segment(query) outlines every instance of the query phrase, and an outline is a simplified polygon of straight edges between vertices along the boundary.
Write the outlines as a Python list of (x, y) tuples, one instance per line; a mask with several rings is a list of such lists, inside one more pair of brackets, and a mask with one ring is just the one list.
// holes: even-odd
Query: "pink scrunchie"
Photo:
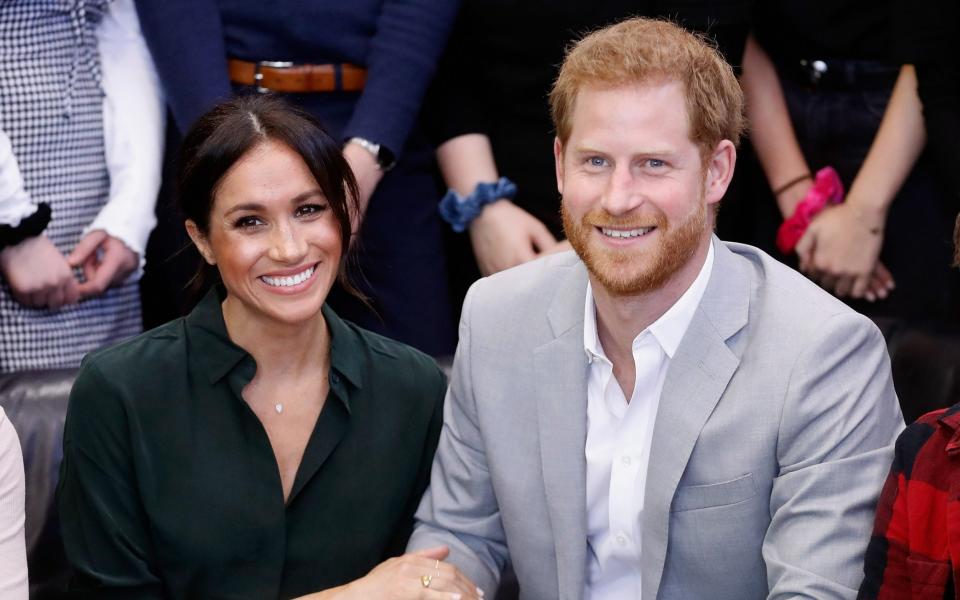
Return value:
[(843, 201), (844, 192), (843, 185), (837, 173), (833, 168), (828, 166), (821, 169), (816, 173), (815, 182), (801, 201), (796, 207), (792, 215), (783, 222), (779, 228), (776, 239), (776, 244), (779, 250), (785, 254), (789, 254), (793, 252), (797, 243), (801, 238), (814, 217), (829, 204), (837, 204)]

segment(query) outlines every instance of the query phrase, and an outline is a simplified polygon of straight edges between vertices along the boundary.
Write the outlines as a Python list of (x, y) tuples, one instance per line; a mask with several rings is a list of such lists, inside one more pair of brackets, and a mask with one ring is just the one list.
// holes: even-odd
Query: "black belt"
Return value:
[(777, 60), (777, 67), (781, 75), (802, 86), (815, 89), (834, 90), (864, 91), (871, 90), (891, 90), (901, 69), (896, 65), (880, 61), (835, 59), (795, 59), (793, 60)]

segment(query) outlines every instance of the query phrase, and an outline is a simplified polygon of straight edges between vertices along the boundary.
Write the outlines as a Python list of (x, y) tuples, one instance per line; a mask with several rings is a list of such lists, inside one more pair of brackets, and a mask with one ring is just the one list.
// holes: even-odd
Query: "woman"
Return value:
[(341, 320), (323, 303), (336, 278), (349, 288), (343, 269), (350, 236), (349, 214), (357, 186), (336, 142), (307, 115), (267, 96), (248, 96), (221, 105), (200, 119), (183, 145), (179, 196), (188, 232), (219, 281), (190, 315), (87, 358), (72, 391), (66, 426), (59, 500), (65, 548), (75, 570), (74, 589), (103, 597), (289, 598), (320, 591), (315, 598), (477, 598), (477, 590), (454, 569), (442, 563), (444, 547), (376, 564), (402, 552), (429, 471), (440, 428), (445, 379), (429, 357)]
[(25, 495), (24, 469), (19, 441), (16, 433), (1, 407), (0, 409), (0, 598), (12, 600), (27, 600), (28, 593), (27, 565), (24, 533)]

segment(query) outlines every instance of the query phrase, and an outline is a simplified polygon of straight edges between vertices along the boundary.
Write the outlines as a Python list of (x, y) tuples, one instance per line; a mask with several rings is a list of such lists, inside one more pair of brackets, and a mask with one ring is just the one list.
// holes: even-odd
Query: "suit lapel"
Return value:
[(701, 430), (720, 399), (729, 381), (739, 364), (739, 354), (727, 345), (727, 341), (746, 325), (751, 285), (747, 266), (714, 237), (715, 259), (709, 283), (700, 304), (682, 341), (670, 364), (662, 392), (656, 417), (645, 489), (642, 536), (642, 594), (644, 598), (655, 599), (660, 585), (667, 553), (671, 503)]
[(584, 451), (586, 436), (586, 399), (587, 363), (583, 345), (583, 316), (587, 279), (584, 267), (578, 261), (557, 290), (547, 315), (555, 337), (534, 350), (535, 385), (542, 469), (550, 525), (554, 540), (558, 583), (557, 597), (565, 600), (581, 597), (586, 567), (586, 467)]

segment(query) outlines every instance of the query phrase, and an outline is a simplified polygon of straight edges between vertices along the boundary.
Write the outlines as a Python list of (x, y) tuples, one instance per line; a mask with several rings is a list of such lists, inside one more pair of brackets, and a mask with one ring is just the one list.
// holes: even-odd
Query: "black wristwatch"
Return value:
[(386, 172), (392, 169), (396, 164), (396, 159), (394, 155), (390, 150), (378, 143), (372, 142), (366, 139), (359, 137), (353, 137), (348, 140), (348, 143), (355, 143), (368, 152), (374, 157), (380, 170)]

